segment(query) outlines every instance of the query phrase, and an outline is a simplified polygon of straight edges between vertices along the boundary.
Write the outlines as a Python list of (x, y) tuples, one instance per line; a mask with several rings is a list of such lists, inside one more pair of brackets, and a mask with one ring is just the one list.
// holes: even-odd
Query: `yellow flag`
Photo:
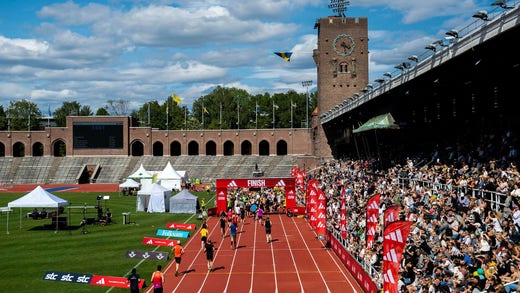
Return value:
[(179, 95), (173, 94), (173, 101), (177, 103), (179, 106), (182, 102), (182, 99), (178, 96)]
[(206, 108), (205, 106), (203, 109), (204, 114), (205, 113), (209, 113), (207, 109)]

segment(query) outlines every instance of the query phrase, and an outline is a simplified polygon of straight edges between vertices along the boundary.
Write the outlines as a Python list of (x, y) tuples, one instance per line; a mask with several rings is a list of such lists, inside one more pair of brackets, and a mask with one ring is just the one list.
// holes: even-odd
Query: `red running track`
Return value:
[[(288, 217), (284, 214), (271, 214), (272, 228), (272, 243), (267, 243), (265, 235), (265, 228), (251, 218), (246, 218), (245, 223), (238, 223), (237, 242), (238, 246), (236, 250), (231, 249), (229, 234), (222, 239), (217, 217), (212, 217), (208, 219), (209, 238), (215, 243), (216, 250), (214, 256), (213, 272), (208, 272), (205, 254), (201, 249), (200, 236), (197, 231), (184, 246), (186, 251), (180, 265), (179, 276), (175, 277), (175, 264), (172, 260), (164, 270), (165, 276), (165, 285), (164, 292), (232, 292), (310, 292), (314, 293), (325, 292), (364, 292), (331, 249), (324, 249), (324, 243), (317, 239), (316, 235), (304, 218)], [(153, 292), (153, 288), (149, 287), (145, 292)]]

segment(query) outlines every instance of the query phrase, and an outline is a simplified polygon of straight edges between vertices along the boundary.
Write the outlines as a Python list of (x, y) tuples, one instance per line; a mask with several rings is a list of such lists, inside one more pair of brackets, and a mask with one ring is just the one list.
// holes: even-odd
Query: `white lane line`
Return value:
[(281, 218), (280, 220), (282, 229), (286, 239), (287, 244), (289, 249), (288, 250), (289, 252), (294, 266), (297, 276), (300, 285), (301, 291), (299, 292), (303, 293), (305, 292), (303, 286), (300, 275), (300, 273), (296, 264), (295, 260), (288, 237), (287, 233), (285, 229), (285, 225), (283, 225)]
[(253, 222), (255, 227), (254, 229), (254, 233), (253, 252), (251, 268), (251, 277), (250, 288), (249, 293), (252, 293), (253, 291), (254, 273), (255, 262), (256, 248), (256, 244), (257, 226), (257, 221), (254, 220), (254, 216), (253, 218)]
[(243, 223), (240, 229), (240, 233), (239, 234), (237, 230), (237, 233), (235, 237), (235, 246), (236, 248), (234, 249), (233, 258), (231, 264), (229, 273), (225, 288), (224, 288), (223, 292), (227, 292), (227, 291), (230, 281), (232, 274), (233, 269), (237, 255), (237, 251), (239, 246), (239, 241), (242, 236), (244, 224), (243, 226)]
[(355, 288), (359, 287), (358, 286), (356, 283), (356, 285), (351, 282), (351, 278), (350, 278), (344, 273), (345, 265), (342, 264), (337, 262), (336, 259), (338, 256), (334, 253), (331, 252), (331, 249), (328, 249), (327, 252), (332, 260), (336, 265), (338, 269), (339, 269), (346, 280), (350, 285), (354, 292), (358, 292)]
[[(203, 259), (206, 260), (205, 255), (201, 249), (197, 246), (198, 251), (195, 256), (192, 260), (189, 266), (190, 267), (192, 267), (201, 254), (204, 255)], [(201, 226), (197, 231), (191, 238), (189, 243), (185, 245), (185, 250), (188, 245), (193, 239), (197, 239), (201, 239), (194, 236), (197, 235), (200, 237), (200, 229), (202, 228), (202, 224)], [(183, 280), (185, 276), (185, 274), (183, 274), (175, 287), (172, 292), (175, 292), (182, 283)], [(209, 231), (208, 236), (213, 234), (216, 231), (218, 226), (218, 231), (220, 231), (220, 227), (218, 225), (214, 225), (211, 229), (210, 227), (210, 233)], [(204, 280), (202, 282), (199, 291), (202, 289), (206, 280), (207, 276), (206, 276)], [(171, 265), (175, 265), (175, 261), (171, 261)], [(217, 257), (215, 253), (214, 258)]]
[[(273, 245), (271, 240), (271, 242), (267, 244), (270, 246), (272, 257), (273, 269), (275, 285), (275, 293), (279, 292), (278, 291), (278, 284), (277, 277), (276, 264), (275, 259)], [(278, 217), (280, 220), (281, 221), (280, 217)], [(280, 226), (282, 226), (281, 224)]]
[[(316, 267), (323, 282), (327, 289), (327, 292), (331, 293), (330, 289), (327, 284), (322, 273), (317, 264), (313, 254), (311, 253), (306, 241), (303, 241), (306, 247), (309, 252), (310, 257), (311, 257), (313, 262)], [(295, 225), (302, 240), (305, 240), (299, 227), (296, 223), (296, 222), (293, 217), (292, 220)]]

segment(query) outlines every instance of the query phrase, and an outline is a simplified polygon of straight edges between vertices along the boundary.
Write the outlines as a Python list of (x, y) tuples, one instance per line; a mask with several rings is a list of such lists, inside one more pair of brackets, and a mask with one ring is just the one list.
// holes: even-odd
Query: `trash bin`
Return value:
[(122, 212), (123, 220), (123, 224), (130, 224), (130, 212), (124, 212), (123, 214)]

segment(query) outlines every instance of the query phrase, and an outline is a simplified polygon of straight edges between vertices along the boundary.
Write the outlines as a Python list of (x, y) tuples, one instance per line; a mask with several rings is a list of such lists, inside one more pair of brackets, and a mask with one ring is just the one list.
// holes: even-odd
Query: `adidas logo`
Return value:
[(385, 220), (388, 222), (394, 222), (396, 220), (394, 214), (389, 214), (386, 218)]
[(389, 262), (398, 263), (400, 263), (400, 258), (402, 257), (399, 257), (397, 251), (396, 253), (395, 249), (391, 249), (384, 255), (383, 256), (383, 260), (385, 260)]
[(385, 283), (396, 284), (397, 282), (394, 277), (392, 273), (392, 270), (387, 270), (383, 275)]
[(228, 187), (238, 187), (238, 186), (234, 180), (230, 182), (227, 186)]
[(282, 180), (281, 180), (275, 185), (278, 186), (286, 186), (285, 182)]
[(101, 278), (100, 280), (95, 283), (98, 285), (104, 285), (105, 283), (105, 282), (104, 278)]
[(367, 222), (372, 223), (377, 223), (378, 221), (376, 216), (372, 214), (367, 220)]
[(405, 243), (406, 241), (407, 236), (403, 235), (402, 230), (400, 229), (398, 229), (385, 235), (384, 239), (386, 239), (396, 241), (400, 243)]
[(372, 203), (366, 208), (369, 209), (379, 209), (379, 205), (374, 201), (370, 202)]

